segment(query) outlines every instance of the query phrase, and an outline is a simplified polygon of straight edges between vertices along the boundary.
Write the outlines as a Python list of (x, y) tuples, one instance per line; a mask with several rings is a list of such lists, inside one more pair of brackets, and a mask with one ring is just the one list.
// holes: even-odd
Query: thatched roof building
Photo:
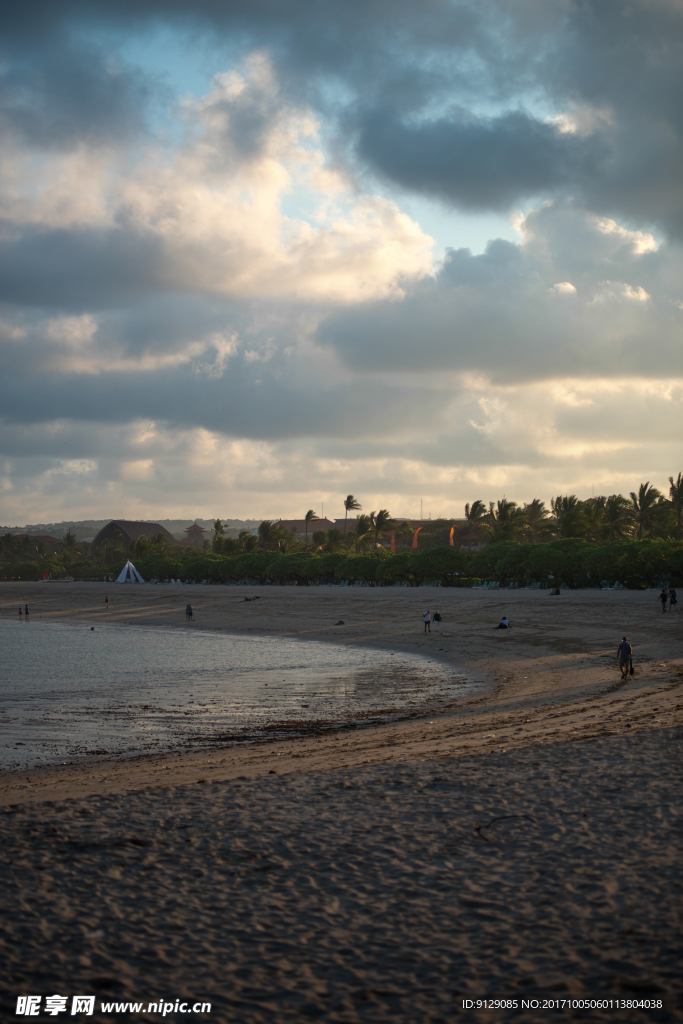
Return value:
[(148, 538), (160, 533), (164, 535), (170, 543), (175, 543), (175, 539), (169, 531), (159, 524), (155, 523), (120, 520), (112, 520), (97, 533), (90, 545), (89, 554), (93, 555), (97, 548), (108, 541), (115, 541), (117, 530), (123, 534), (125, 542), (130, 545), (143, 536)]

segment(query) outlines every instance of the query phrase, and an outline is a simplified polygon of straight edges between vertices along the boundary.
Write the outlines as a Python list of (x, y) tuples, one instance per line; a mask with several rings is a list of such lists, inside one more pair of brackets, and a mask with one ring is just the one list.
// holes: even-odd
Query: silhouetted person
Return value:
[(669, 611), (677, 611), (677, 596), (675, 588), (669, 588)]
[(617, 651), (619, 665), (622, 680), (627, 678), (632, 656), (632, 648), (625, 635), (619, 645)]
[(439, 626), (442, 618), (438, 609), (434, 613), (432, 620), (435, 626), (435, 630), (438, 634), (439, 630)]
[(431, 614), (428, 609), (423, 616), (424, 628), (424, 632), (431, 632), (430, 622)]
[(499, 624), (496, 628), (499, 629), (510, 629), (510, 622), (505, 615), (504, 615)]
[(662, 612), (665, 613), (666, 611), (666, 607), (668, 599), (668, 594), (667, 589), (663, 588), (660, 594), (660, 599), (662, 606)]

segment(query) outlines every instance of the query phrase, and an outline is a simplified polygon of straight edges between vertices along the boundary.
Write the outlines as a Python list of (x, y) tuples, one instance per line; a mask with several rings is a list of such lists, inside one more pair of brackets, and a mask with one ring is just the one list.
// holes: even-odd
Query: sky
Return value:
[(352, 492), (367, 511), (384, 507), (397, 516), (462, 516), (465, 502), (630, 492), (646, 479), (662, 489), (681, 469), (683, 373), (683, 4), (670, 0), (324, 0), (34, 0), (5, 9), (0, 37), (0, 523), (11, 525), (92, 518), (294, 518), (310, 509), (342, 517), (344, 496)]

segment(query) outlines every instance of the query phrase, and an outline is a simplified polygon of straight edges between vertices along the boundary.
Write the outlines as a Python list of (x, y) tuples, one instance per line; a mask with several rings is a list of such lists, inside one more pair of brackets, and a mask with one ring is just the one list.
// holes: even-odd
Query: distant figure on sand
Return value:
[(669, 588), (669, 611), (677, 611), (677, 596), (675, 588)]
[(23, 617), (23, 611), (20, 605), (19, 610), (19, 617), (21, 621)]
[(632, 656), (632, 648), (625, 635), (619, 645), (617, 651), (619, 665), (622, 680), (627, 678)]
[(25, 616), (28, 620), (29, 616), (29, 608), (28, 604), (25, 604), (25, 610), (24, 608), (25, 614)]
[(105, 606), (105, 610), (108, 611), (109, 604), (108, 597), (109, 596), (105, 596), (104, 602)]
[(561, 594), (559, 587), (556, 587), (551, 591), (549, 596), (560, 596)]
[(424, 632), (431, 632), (430, 622), (431, 618), (431, 613), (428, 609), (423, 616), (424, 628)]
[(439, 630), (439, 625), (442, 620), (439, 610), (437, 609), (433, 615), (432, 620), (435, 626), (435, 630), (438, 634)]
[(666, 613), (666, 607), (668, 599), (668, 593), (666, 588), (662, 588), (660, 595), (660, 599), (662, 606), (662, 613)]
[(189, 611), (190, 607), (189, 602), (186, 606), (185, 613), (186, 621), (189, 621)]
[(193, 612), (191, 604), (188, 603), (187, 608), (188, 620), (192, 621), (193, 619)]
[(496, 628), (499, 629), (510, 629), (510, 623), (507, 617), (504, 615), (499, 624)]

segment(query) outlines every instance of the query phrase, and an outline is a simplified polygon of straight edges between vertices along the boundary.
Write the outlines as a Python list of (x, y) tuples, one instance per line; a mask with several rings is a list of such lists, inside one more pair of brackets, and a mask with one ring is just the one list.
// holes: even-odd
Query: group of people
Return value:
[(662, 613), (666, 613), (668, 603), (670, 612), (675, 611), (677, 612), (677, 595), (675, 589), (672, 587), (667, 588), (663, 587), (660, 594), (660, 599), (662, 606)]
[(24, 616), (28, 621), (29, 617), (29, 607), (26, 603), (23, 609), (19, 605), (19, 615), (20, 621)]
[(435, 627), (435, 630), (438, 634), (440, 621), (443, 621), (439, 610), (438, 609), (432, 614), (430, 610), (426, 610), (423, 616), (424, 628), (424, 633), (431, 632), (431, 624), (433, 623)]

